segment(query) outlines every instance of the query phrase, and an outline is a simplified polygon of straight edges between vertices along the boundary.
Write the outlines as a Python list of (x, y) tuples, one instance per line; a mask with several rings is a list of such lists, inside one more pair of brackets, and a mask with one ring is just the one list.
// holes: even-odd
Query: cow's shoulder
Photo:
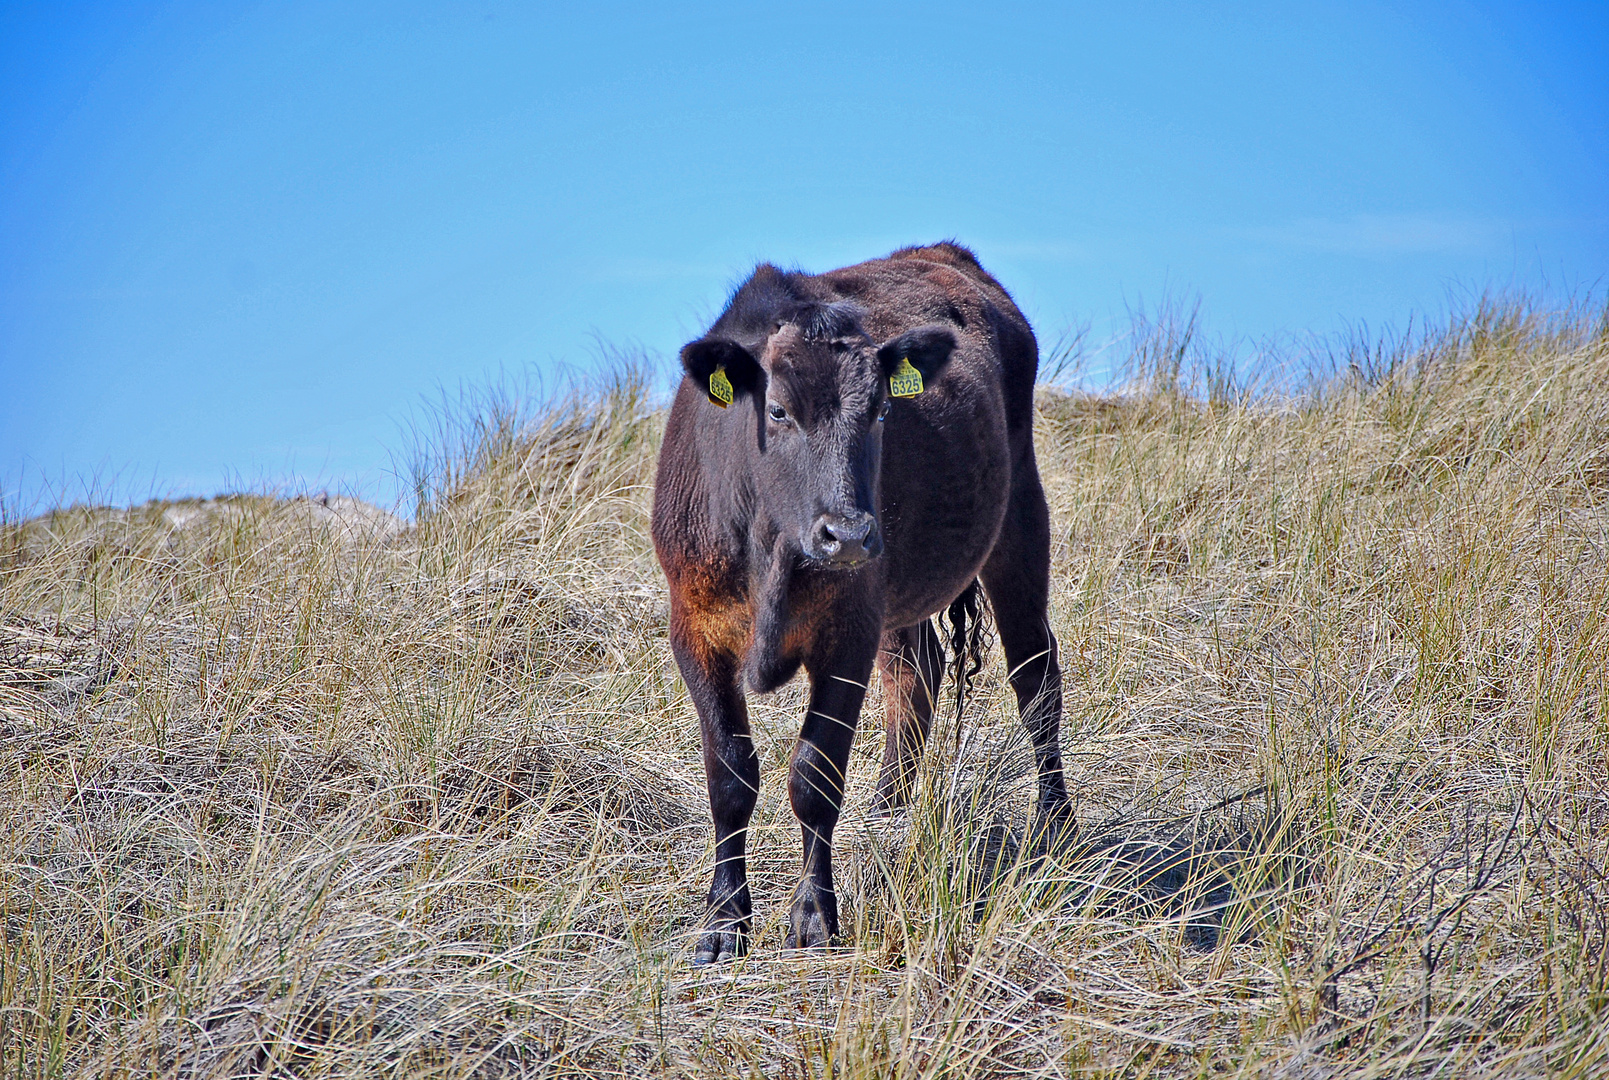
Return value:
[(685, 380), (670, 409), (658, 459), (651, 527), (651, 534), (661, 560), (669, 572), (671, 561), (682, 562), (716, 546), (715, 522), (711, 521), (708, 479), (704, 475), (699, 425), (708, 421), (703, 402), (694, 400), (695, 395)]

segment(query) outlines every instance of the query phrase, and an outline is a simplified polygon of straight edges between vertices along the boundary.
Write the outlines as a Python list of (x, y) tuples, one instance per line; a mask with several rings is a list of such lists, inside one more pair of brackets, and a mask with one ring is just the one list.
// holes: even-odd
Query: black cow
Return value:
[(1023, 722), (1038, 762), (1038, 826), (1054, 828), (1070, 816), (1059, 746), (1061, 677), (1047, 615), (1049, 560), (1048, 511), (1036, 465), (1031, 430), (1038, 353), (1035, 335), (1006, 291), (963, 246), (940, 242), (817, 276), (758, 266), (705, 335), (680, 350), (685, 376), (670, 413), (659, 463), (652, 521), (653, 539), (670, 587), (672, 649), (699, 715), (718, 859), (695, 963), (725, 961), (746, 951), (752, 910), (745, 865), (745, 834), (758, 794), (759, 768), (750, 733), (743, 686), (766, 693), (787, 682), (803, 664), (810, 678), (809, 706), (792, 756), (789, 795), (803, 832), (803, 877), (792, 906), (785, 948), (825, 945), (840, 929), (830, 858), (851, 744), (874, 660), (879, 663), (887, 701), (885, 758), (876, 798), (883, 807), (904, 803), (929, 728), (944, 652), (930, 618), (980, 581), (993, 608)]

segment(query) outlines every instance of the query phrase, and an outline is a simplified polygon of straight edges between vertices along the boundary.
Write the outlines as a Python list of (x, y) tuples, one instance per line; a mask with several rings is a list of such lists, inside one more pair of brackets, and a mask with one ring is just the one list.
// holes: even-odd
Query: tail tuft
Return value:
[(948, 634), (947, 646), (951, 657), (952, 675), (956, 689), (956, 725), (958, 746), (964, 708), (975, 678), (982, 671), (986, 655), (993, 644), (989, 606), (975, 578), (972, 583), (956, 597), (947, 610)]

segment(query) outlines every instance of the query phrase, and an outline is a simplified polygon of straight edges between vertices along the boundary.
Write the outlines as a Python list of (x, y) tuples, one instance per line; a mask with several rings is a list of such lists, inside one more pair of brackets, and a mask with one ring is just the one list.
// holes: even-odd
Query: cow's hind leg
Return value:
[(1054, 842), (1071, 818), (1059, 740), (1063, 701), (1057, 645), (1048, 622), (1049, 566), (1049, 514), (1037, 473), (1030, 458), (1014, 479), (1011, 499), (1000, 537), (980, 576), (993, 608), (1022, 722), (1032, 743), (1038, 773), (1037, 828), (1044, 842)]
[(671, 646), (699, 716), (706, 778), (715, 835), (715, 866), (703, 931), (692, 960), (699, 965), (731, 960), (746, 953), (751, 926), (752, 904), (746, 876), (746, 832), (757, 800), (760, 777), (758, 759), (752, 743), (746, 705), (739, 683), (739, 665), (735, 657), (698, 648), (698, 642), (673, 632)]
[(884, 759), (874, 804), (880, 811), (900, 808), (909, 801), (919, 761), (927, 739), (943, 673), (944, 650), (930, 620), (924, 620), (916, 626), (885, 632), (878, 657), (885, 702), (885, 746)]
[(801, 824), (803, 843), (803, 875), (790, 912), (789, 929), (783, 945), (788, 949), (827, 945), (839, 934), (839, 922), (832, 864), (832, 836), (840, 814), (851, 747), (876, 650), (877, 636), (874, 630), (861, 641), (841, 641), (821, 663), (805, 662), (811, 681), (809, 705), (793, 755), (789, 783), (790, 803)]

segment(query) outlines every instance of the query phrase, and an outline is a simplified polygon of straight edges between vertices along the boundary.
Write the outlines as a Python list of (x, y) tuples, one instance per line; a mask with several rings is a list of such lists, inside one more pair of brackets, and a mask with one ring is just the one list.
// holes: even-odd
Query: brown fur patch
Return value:
[(705, 559), (681, 559), (665, 566), (671, 592), (671, 632), (706, 663), (711, 654), (718, 653), (739, 658), (746, 652), (753, 625), (752, 607), (739, 585), (735, 568), (724, 558), (713, 557)]

